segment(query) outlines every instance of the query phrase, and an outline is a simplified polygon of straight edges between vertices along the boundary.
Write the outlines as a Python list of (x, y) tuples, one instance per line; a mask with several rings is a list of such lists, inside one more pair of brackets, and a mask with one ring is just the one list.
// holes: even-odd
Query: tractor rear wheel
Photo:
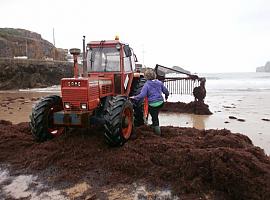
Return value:
[[(139, 102), (133, 101), (134, 115), (134, 122), (135, 126), (140, 126), (146, 124), (147, 124), (148, 118), (148, 103), (147, 99), (145, 99)], [(146, 81), (146, 79), (142, 77), (141, 77), (132, 84), (132, 88), (131, 91), (130, 96), (134, 96), (139, 95)]]
[(51, 139), (63, 133), (65, 129), (64, 127), (54, 127), (53, 124), (53, 113), (59, 111), (63, 110), (63, 106), (61, 97), (54, 95), (50, 96), (49, 96), (42, 99), (34, 106), (32, 110), (32, 114), (30, 116), (30, 126), (31, 132), (36, 141), (41, 142)]
[(133, 131), (133, 107), (131, 102), (124, 96), (117, 96), (115, 97), (114, 97), (110, 100), (107, 108), (105, 108), (105, 115), (104, 113), (105, 125), (104, 123), (105, 131), (104, 135), (107, 143), (112, 146), (122, 146), (130, 137)]

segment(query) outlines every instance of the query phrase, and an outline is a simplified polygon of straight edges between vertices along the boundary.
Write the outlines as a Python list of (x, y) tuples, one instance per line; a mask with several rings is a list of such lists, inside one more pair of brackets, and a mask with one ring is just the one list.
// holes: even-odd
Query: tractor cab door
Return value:
[(124, 94), (128, 96), (130, 91), (131, 84), (133, 79), (133, 72), (135, 69), (135, 62), (134, 55), (132, 50), (128, 45), (124, 45), (123, 48), (123, 59), (122, 82), (122, 94)]

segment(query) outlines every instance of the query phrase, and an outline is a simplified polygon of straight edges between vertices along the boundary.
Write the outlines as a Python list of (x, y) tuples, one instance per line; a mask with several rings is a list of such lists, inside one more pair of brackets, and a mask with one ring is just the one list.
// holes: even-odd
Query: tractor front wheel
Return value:
[(61, 97), (54, 95), (50, 96), (49, 96), (42, 99), (34, 106), (32, 110), (32, 114), (30, 116), (30, 126), (31, 132), (36, 141), (41, 142), (51, 139), (63, 133), (65, 129), (64, 127), (54, 127), (53, 124), (53, 113), (59, 111), (63, 110), (63, 106)]
[(114, 97), (110, 100), (107, 108), (105, 108), (105, 112), (104, 116), (105, 122), (105, 134), (104, 132), (105, 139), (108, 144), (112, 146), (122, 146), (130, 137), (133, 131), (133, 120), (134, 122), (133, 115), (134, 115), (133, 110), (133, 106), (131, 102), (124, 96), (118, 96)]

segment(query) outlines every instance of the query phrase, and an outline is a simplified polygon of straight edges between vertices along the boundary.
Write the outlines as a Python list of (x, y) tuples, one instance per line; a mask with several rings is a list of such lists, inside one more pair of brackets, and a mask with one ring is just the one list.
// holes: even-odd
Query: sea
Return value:
[(270, 73), (261, 73), (251, 72), (247, 72), (245, 73), (217, 73), (199, 74), (199, 76), (206, 77), (207, 82), (206, 84), (207, 92), (211, 93), (242, 92), (263, 91), (268, 92), (266, 91), (270, 91)]
[[(200, 77), (205, 77), (206, 79), (206, 85), (207, 93), (212, 93), (241, 92), (264, 91), (270, 91), (270, 73), (242, 72), (238, 72), (240, 73), (202, 73), (197, 75)], [(52, 93), (61, 91), (60, 90), (60, 85), (54, 85), (54, 86), (46, 88), (21, 89), (20, 91), (32, 91), (48, 93), (52, 92)]]

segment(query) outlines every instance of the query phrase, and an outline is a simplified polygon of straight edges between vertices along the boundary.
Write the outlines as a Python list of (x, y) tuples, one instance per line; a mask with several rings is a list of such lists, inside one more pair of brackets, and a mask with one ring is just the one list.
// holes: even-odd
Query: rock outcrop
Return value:
[(0, 28), (0, 57), (9, 58), (19, 57), (23, 57), (31, 59), (43, 59), (58, 60), (65, 61), (66, 57), (67, 50), (57, 48), (52, 44), (46, 40), (43, 39), (40, 34), (26, 30), (22, 29), (4, 28)]
[(258, 67), (256, 68), (256, 72), (270, 72), (270, 61), (268, 61), (265, 65), (265, 66)]
[(73, 64), (69, 62), (57, 61), (52, 61), (32, 60), (28, 59), (24, 60), (16, 59), (0, 58), (0, 90), (19, 89), (23, 88), (46, 87), (54, 85), (59, 85), (61, 78), (66, 77), (72, 77), (73, 73)]
[(177, 66), (173, 66), (172, 68), (179, 71), (184, 73), (191, 74), (191, 72), (187, 70), (184, 69), (184, 68)]

